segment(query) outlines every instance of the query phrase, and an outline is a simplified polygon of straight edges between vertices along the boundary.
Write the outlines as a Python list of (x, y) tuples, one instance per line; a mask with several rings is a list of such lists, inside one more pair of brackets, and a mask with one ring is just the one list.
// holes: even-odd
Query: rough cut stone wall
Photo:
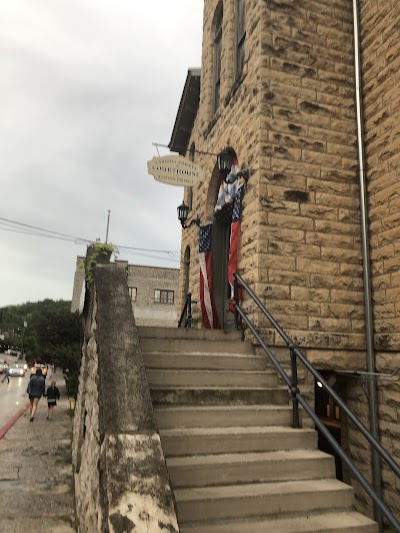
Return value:
[[(352, 2), (348, 0), (255, 0), (248, 3), (245, 68), (243, 77), (237, 84), (233, 77), (233, 0), (225, 0), (222, 44), (221, 103), (216, 115), (212, 117), (212, 84), (213, 68), (212, 23), (218, 0), (205, 0), (200, 104), (189, 145), (194, 142), (197, 150), (216, 154), (229, 143), (234, 147), (241, 163), (249, 168), (251, 174), (244, 200), (241, 244), (238, 270), (319, 369), (365, 370), (365, 336), (356, 125)], [(398, 0), (360, 0), (361, 15), (366, 142), (370, 210), (374, 304), (378, 371), (391, 372), (399, 367), (400, 333), (399, 214), (400, 100), (399, 5)], [(381, 441), (399, 462), (400, 458), (399, 429), (400, 413), (399, 384), (381, 381), (378, 388)], [(208, 180), (193, 189), (193, 215), (199, 214), (203, 223), (211, 221), (210, 199), (216, 187), (215, 156), (196, 154), (195, 161), (208, 172)], [(188, 245), (191, 249), (189, 290), (199, 302), (198, 229), (193, 227), (182, 234), (182, 258)], [(366, 476), (370, 477), (370, 450), (350, 427), (346, 436), (350, 452)], [(368, 427), (367, 400), (358, 381), (350, 381), (347, 392), (350, 403)], [(399, 510), (399, 483), (383, 468), (384, 495)], [(264, 330), (267, 342), (274, 345), (282, 344), (256, 311), (251, 315)], [(357, 489), (358, 505), (366, 512), (370, 507)], [(307, 396), (312, 397), (311, 384), (306, 384)], [(193, 312), (200, 325), (199, 309)]]
[(365, 124), (366, 156), (370, 207), (371, 257), (373, 265), (373, 278), (376, 345), (379, 350), (400, 350), (400, 201), (400, 53), (399, 49), (400, 29), (400, 10), (398, 1), (384, 0), (380, 2), (361, 0), (361, 9), (363, 85)]
[[(216, 0), (205, 2), (200, 106), (191, 138), (198, 150), (216, 153), (229, 143), (237, 150), (240, 163), (250, 169), (251, 175), (245, 195), (242, 222), (242, 237), (238, 269), (283, 324), (303, 346), (339, 349), (364, 349), (363, 289), (358, 190), (354, 88), (352, 7), (348, 0), (326, 1), (260, 0), (248, 3), (246, 26), (246, 61), (242, 80), (235, 82), (233, 76), (233, 0), (225, 1), (222, 45), (221, 100), (219, 109), (213, 118), (211, 110), (213, 49), (212, 44), (212, 22), (217, 4)], [(210, 179), (193, 190), (193, 213), (201, 216), (202, 221), (210, 221), (209, 197), (218, 179), (214, 170), (215, 157), (197, 154), (196, 161), (206, 169)], [(182, 252), (191, 244), (191, 290), (196, 296), (199, 292), (197, 227), (183, 233)], [(257, 321), (266, 327), (260, 316), (254, 315)]]
[[(400, 368), (400, 272), (400, 86), (399, 82), (400, 62), (400, 11), (398, 2), (390, 0), (360, 0), (360, 9), (363, 92), (367, 184), (368, 188), (374, 323), (377, 371), (387, 375)], [(398, 375), (392, 379), (383, 377), (378, 380), (378, 412), (381, 443), (400, 464), (400, 384)], [(384, 464), (382, 470), (384, 498), (400, 518), (400, 482)], [(349, 430), (350, 452), (357, 458), (360, 467), (370, 462), (369, 450), (358, 433), (353, 431), (350, 425)], [(366, 395), (357, 386), (349, 396), (353, 407), (367, 420)]]
[[(244, 236), (251, 227), (254, 235), (242, 240), (241, 257), (255, 257), (257, 243), (258, 197), (258, 158), (260, 138), (260, 82), (257, 72), (260, 55), (261, 18), (259, 2), (249, 2), (247, 7), (246, 46), (252, 52), (247, 54), (242, 77), (238, 80), (234, 80), (234, 26), (233, 22), (234, 0), (225, 0), (224, 5), (221, 76), (221, 98), (219, 108), (214, 117), (212, 113), (213, 53), (212, 44), (213, 40), (212, 23), (218, 0), (205, 1), (200, 104), (190, 143), (194, 142), (197, 150), (216, 155), (196, 153), (194, 161), (204, 168), (208, 177), (205, 182), (193, 188), (193, 204), (192, 213), (200, 215), (202, 223), (211, 222), (213, 209), (219, 184), (218, 172), (215, 167), (217, 154), (225, 147), (229, 145), (235, 149), (242, 169), (250, 169), (252, 177), (248, 184), (244, 200), (242, 226)], [(190, 275), (189, 289), (192, 293), (199, 304), (198, 229), (194, 227), (182, 233), (182, 265), (184, 260), (184, 253), (188, 244), (191, 248)], [(251, 268), (245, 265), (246, 272), (252, 280), (257, 273), (254, 261)], [(194, 310), (194, 323), (200, 324), (199, 305)], [(180, 288), (183, 284), (183, 269), (181, 269)], [(188, 190), (184, 199), (188, 203)]]
[(80, 533), (104, 532), (111, 533), (161, 531), (177, 532), (178, 528), (173, 498), (159, 436), (157, 431), (138, 337), (129, 299), (125, 269), (116, 265), (98, 266), (95, 271), (95, 281), (85, 305), (85, 334), (73, 433), (73, 465), (75, 473), (76, 506)]
[(262, 145), (260, 181), (260, 232), (258, 257), (260, 276), (257, 292), (267, 303), (278, 319), (303, 346), (338, 348), (362, 348), (364, 344), (363, 294), (361, 253), (359, 241), (360, 227), (355, 136), (356, 127), (354, 99), (353, 32), (351, 3), (346, 0), (333, 2), (319, 1), (277, 2), (265, 0), (263, 18), (261, 77), (263, 84)]

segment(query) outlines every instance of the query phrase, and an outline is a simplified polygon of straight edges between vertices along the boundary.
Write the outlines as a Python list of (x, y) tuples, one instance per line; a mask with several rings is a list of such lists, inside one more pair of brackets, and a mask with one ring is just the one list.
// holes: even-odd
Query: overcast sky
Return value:
[[(183, 189), (159, 183), (147, 173), (147, 161), (158, 154), (152, 142), (169, 143), (188, 68), (200, 66), (203, 0), (0, 0), (0, 307), (45, 299), (71, 299), (76, 259), (77, 255), (85, 255), (87, 245), (21, 233), (11, 221), (89, 240), (106, 239), (107, 211), (111, 210), (108, 242), (143, 249), (172, 251), (176, 254), (136, 252), (121, 249), (119, 256), (131, 263), (175, 267), (179, 268), (180, 230), (175, 208), (182, 202)], [(168, 149), (159, 148), (160, 155), (169, 154)]]

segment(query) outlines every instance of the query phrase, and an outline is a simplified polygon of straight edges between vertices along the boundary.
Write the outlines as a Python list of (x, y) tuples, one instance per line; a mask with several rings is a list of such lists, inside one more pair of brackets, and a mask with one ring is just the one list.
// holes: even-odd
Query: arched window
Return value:
[(236, 41), (235, 74), (237, 80), (241, 75), (243, 70), (245, 57), (246, 23), (245, 25), (246, 17), (246, 0), (235, 0), (235, 13)]
[(220, 97), (221, 69), (222, 41), (222, 33), (223, 11), (223, 5), (221, 1), (217, 7), (214, 17), (213, 29), (213, 33), (214, 39), (213, 38), (214, 52), (214, 64), (213, 71), (214, 75), (213, 92), (213, 115), (218, 110)]

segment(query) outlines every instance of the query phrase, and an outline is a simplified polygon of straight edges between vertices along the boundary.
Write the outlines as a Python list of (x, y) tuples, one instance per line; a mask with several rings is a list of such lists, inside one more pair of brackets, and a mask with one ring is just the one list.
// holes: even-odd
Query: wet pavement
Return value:
[[(76, 532), (75, 523), (73, 480), (71, 457), (72, 418), (69, 409), (69, 403), (62, 374), (56, 374), (54, 378), (62, 396), (55, 407), (52, 421), (46, 420), (47, 408), (46, 398), (41, 399), (33, 422), (29, 422), (29, 409), (25, 409), (0, 440), (0, 533), (24, 533), (28, 532), (71, 533)], [(22, 405), (18, 412), (22, 411), (29, 399), (23, 398)]]
[(28, 371), (24, 377), (10, 377), (8, 384), (4, 374), (0, 374), (0, 402), (1, 407), (0, 412), (0, 428), (4, 427), (9, 420), (20, 411), (21, 408), (27, 405), (28, 399), (23, 397), (30, 377), (30, 372)]

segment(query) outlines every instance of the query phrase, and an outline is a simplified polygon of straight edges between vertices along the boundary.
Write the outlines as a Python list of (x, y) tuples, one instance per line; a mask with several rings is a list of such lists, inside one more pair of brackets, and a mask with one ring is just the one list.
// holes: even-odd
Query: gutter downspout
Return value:
[[(374, 332), (371, 278), (370, 249), (369, 242), (368, 213), (364, 142), (361, 61), (359, 17), (359, 0), (353, 0), (354, 38), (354, 50), (356, 97), (357, 129), (357, 139), (359, 170), (360, 198), (361, 224), (361, 239), (363, 263), (364, 298), (366, 330), (366, 360), (367, 372), (372, 374), (368, 382), (368, 398), (370, 431), (374, 438), (379, 441), (379, 434), (376, 379), (373, 375), (376, 371), (376, 361), (374, 349)], [(376, 450), (372, 449), (371, 458), (373, 487), (380, 498), (382, 494), (382, 486), (380, 457)], [(375, 507), (374, 516), (379, 526), (379, 531), (382, 532), (383, 523), (381, 511)]]

